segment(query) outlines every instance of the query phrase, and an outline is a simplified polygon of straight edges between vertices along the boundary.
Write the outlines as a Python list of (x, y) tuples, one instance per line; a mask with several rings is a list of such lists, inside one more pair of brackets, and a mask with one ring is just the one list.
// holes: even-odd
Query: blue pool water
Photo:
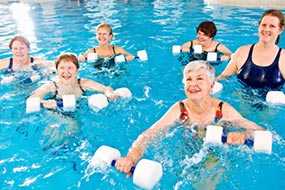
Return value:
[[(233, 51), (241, 45), (255, 42), (257, 38), (257, 22), (264, 9), (215, 6), (205, 6), (202, 1), (132, 1), (85, 1), (55, 0), (48, 3), (32, 1), (28, 4), (12, 3), (0, 3), (0, 59), (10, 56), (8, 45), (10, 39), (17, 34), (25, 35), (31, 42), (32, 55), (54, 60), (63, 51), (78, 53), (96, 45), (95, 31), (97, 24), (104, 21), (111, 24), (115, 33), (114, 44), (120, 45), (132, 53), (145, 48), (149, 56), (149, 61), (142, 63), (135, 61), (124, 65), (115, 73), (99, 73), (88, 64), (83, 64), (79, 76), (93, 79), (116, 88), (126, 86), (133, 92), (133, 99), (129, 101), (118, 101), (110, 104), (106, 109), (96, 113), (87, 107), (87, 97), (83, 97), (77, 110), (72, 116), (63, 116), (54, 112), (44, 111), (34, 114), (25, 114), (25, 98), (38, 86), (45, 82), (43, 81), (30, 85), (0, 85), (0, 190), (18, 189), (138, 189), (132, 183), (131, 179), (113, 169), (100, 171), (88, 168), (88, 162), (95, 151), (100, 145), (105, 144), (118, 148), (124, 155), (135, 138), (159, 118), (176, 101), (184, 98), (181, 72), (183, 68), (171, 53), (171, 46), (195, 38), (195, 26), (205, 19), (214, 20), (219, 30), (216, 39), (224, 43)], [(258, 92), (243, 88), (234, 77), (227, 81), (223, 81), (224, 90), (216, 96), (230, 103), (245, 116), (270, 130), (274, 133), (273, 151), (271, 155), (257, 154), (245, 147), (215, 147), (213, 152), (219, 160), (217, 165), (212, 170), (207, 170), (204, 165), (207, 155), (203, 154), (202, 161), (194, 165), (190, 158), (201, 149), (200, 143), (193, 139), (188, 131), (180, 127), (173, 130), (159, 143), (155, 142), (147, 150), (144, 157), (162, 162), (164, 174), (156, 189), (192, 189), (199, 188), (199, 182), (210, 184), (219, 181), (216, 189), (235, 189), (240, 190), (257, 189), (261, 190), (272, 189), (285, 189), (285, 140), (284, 115), (285, 107), (268, 105), (258, 96)], [(225, 67), (226, 63), (216, 66), (218, 74)], [(281, 38), (280, 47), (285, 47), (285, 34)], [(73, 135), (66, 135), (69, 129)], [(50, 127), (57, 125), (58, 129)]]

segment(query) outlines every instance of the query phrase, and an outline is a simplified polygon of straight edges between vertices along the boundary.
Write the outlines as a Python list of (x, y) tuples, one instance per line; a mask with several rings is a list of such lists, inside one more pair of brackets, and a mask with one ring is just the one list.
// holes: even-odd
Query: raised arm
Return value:
[(157, 136), (162, 133), (164, 133), (177, 122), (179, 121), (180, 111), (179, 103), (176, 103), (155, 123), (149, 128), (142, 133), (133, 143), (126, 157), (124, 157), (120, 159), (116, 162), (116, 168), (121, 171), (127, 173), (129, 173), (131, 167), (135, 165), (135, 164), (140, 158), (143, 155), (144, 151), (149, 143)]
[(41, 86), (33, 92), (31, 96), (29, 97), (39, 97), (41, 100), (41, 102), (43, 106), (44, 107), (48, 109), (56, 109), (56, 101), (52, 99), (53, 100), (44, 100), (44, 97), (48, 94), (56, 91), (55, 87), (56, 88), (53, 82), (48, 82), (50, 83), (47, 83)]
[(283, 78), (285, 78), (285, 63), (284, 65), (285, 61), (285, 51), (284, 48), (281, 52), (281, 55), (279, 61), (279, 65), (280, 71), (282, 75)]
[(193, 42), (191, 41), (184, 43), (181, 47), (181, 51), (184, 52), (190, 52), (190, 47)]
[(217, 78), (217, 80), (221, 80), (229, 77), (238, 73), (240, 69), (245, 62), (247, 58), (248, 53), (250, 46), (242, 46), (238, 50), (237, 49), (235, 53), (231, 55), (231, 59), (227, 66), (224, 70)]
[(226, 46), (222, 44), (218, 46), (218, 51), (224, 54), (223, 55), (221, 58), (222, 61), (226, 61), (231, 59), (231, 54), (232, 54), (231, 50), (226, 47)]
[(252, 137), (254, 131), (257, 130), (264, 130), (264, 129), (255, 123), (241, 116), (241, 114), (228, 104), (224, 104), (223, 110), (224, 116), (223, 115), (224, 120), (230, 121), (232, 123), (239, 127), (246, 129), (246, 131), (244, 132), (229, 132), (227, 135), (227, 143), (230, 144), (243, 144), (245, 141), (245, 139)]
[(112, 99), (116, 98), (117, 96), (114, 92), (112, 88), (108, 86), (106, 86), (100, 83), (96, 82), (92, 80), (86, 79), (81, 79), (81, 81), (80, 82), (82, 87), (86, 90), (95, 91), (103, 93), (109, 98)]
[(35, 58), (35, 64), (42, 68), (47, 70), (47, 73), (45, 74), (49, 74), (56, 73), (56, 71), (55, 64), (51, 61), (46, 60), (41, 58)]
[(89, 49), (83, 53), (79, 54), (78, 58), (77, 56), (79, 62), (81, 63), (86, 61), (88, 54), (89, 53), (94, 52), (94, 50), (95, 49), (91, 48)]
[(115, 50), (117, 54), (118, 53), (124, 55), (126, 60), (128, 61), (132, 61), (135, 57), (130, 53), (126, 51), (126, 50), (121, 47), (115, 46)]

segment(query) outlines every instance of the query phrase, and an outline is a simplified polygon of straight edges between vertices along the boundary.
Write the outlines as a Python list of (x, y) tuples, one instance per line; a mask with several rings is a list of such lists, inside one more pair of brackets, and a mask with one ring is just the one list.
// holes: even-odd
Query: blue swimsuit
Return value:
[(251, 87), (256, 88), (264, 88), (277, 89), (281, 88), (285, 81), (280, 71), (278, 63), (279, 63), (280, 54), (282, 49), (280, 48), (272, 64), (268, 66), (259, 66), (254, 64), (252, 60), (252, 55), (254, 47), (254, 45), (252, 45), (250, 49), (248, 57), (246, 61), (242, 67), (241, 67), (240, 71), (237, 76), (241, 81)]

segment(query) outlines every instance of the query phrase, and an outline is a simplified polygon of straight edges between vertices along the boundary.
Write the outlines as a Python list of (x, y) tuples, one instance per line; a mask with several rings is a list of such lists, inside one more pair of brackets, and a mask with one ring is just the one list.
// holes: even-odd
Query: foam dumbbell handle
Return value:
[[(135, 170), (135, 166), (132, 166), (129, 172), (129, 174), (133, 175), (133, 174)], [(111, 166), (115, 167), (116, 163), (116, 160), (112, 160), (111, 165)]]
[(251, 148), (252, 147), (254, 146), (254, 142), (253, 139), (246, 139), (244, 143), (246, 145)]
[(56, 104), (58, 108), (63, 108), (63, 100), (61, 99), (56, 99)]

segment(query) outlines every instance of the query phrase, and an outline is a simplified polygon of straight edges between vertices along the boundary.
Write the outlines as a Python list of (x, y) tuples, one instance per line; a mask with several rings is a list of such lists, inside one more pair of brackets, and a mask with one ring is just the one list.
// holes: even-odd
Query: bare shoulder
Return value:
[(285, 49), (283, 49), (282, 48), (280, 57), (279, 62), (279, 66), (281, 73), (283, 77), (284, 79), (285, 77), (285, 64), (282, 63), (285, 63)]
[(114, 48), (117, 53), (124, 53), (127, 51), (122, 47), (114, 45)]
[(250, 49), (251, 45), (245, 45), (240, 47), (236, 50), (235, 54), (239, 54), (240, 56), (245, 55), (247, 55)]
[(190, 47), (192, 42), (193, 41), (188, 41), (184, 43), (181, 45), (184, 47)]

